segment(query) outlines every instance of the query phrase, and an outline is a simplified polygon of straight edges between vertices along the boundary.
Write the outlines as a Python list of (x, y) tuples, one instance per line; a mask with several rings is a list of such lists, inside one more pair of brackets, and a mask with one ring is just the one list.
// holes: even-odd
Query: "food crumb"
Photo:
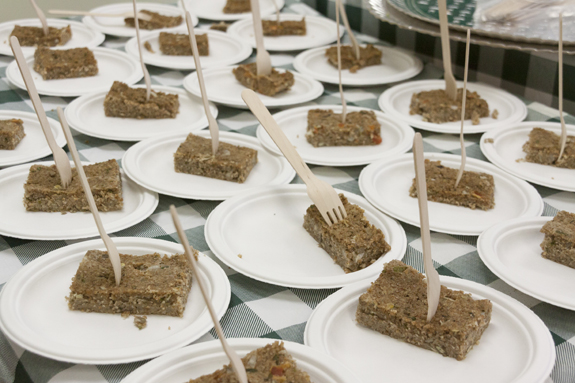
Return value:
[(155, 52), (152, 47), (150, 43), (148, 42), (150, 41), (147, 41), (143, 44), (146, 49), (147, 50), (151, 53), (155, 53)]
[(171, 326), (170, 327), (169, 325), (168, 330), (171, 330)]
[(242, 254), (238, 254), (238, 256), (237, 254), (238, 258), (243, 258)]
[(127, 319), (130, 315), (130, 312), (128, 311), (124, 311), (126, 312), (122, 312), (121, 316), (123, 319)]
[(135, 317), (134, 315), (134, 325), (140, 330), (141, 330), (147, 327), (147, 316), (140, 316), (136, 315)]
[(492, 138), (488, 138), (484, 140), (484, 143), (494, 143), (494, 139)]
[(520, 159), (516, 159), (516, 161), (517, 163), (526, 162), (524, 158), (518, 158)]
[(299, 139), (299, 134), (295, 137)]
[(499, 114), (498, 110), (496, 109), (494, 109), (491, 116), (493, 119), (497, 119)]

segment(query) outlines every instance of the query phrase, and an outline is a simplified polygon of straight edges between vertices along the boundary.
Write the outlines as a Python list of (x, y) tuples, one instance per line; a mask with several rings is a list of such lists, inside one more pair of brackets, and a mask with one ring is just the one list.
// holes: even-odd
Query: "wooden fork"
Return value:
[(450, 99), (455, 100), (457, 96), (457, 85), (452, 70), (450, 50), (449, 34), (447, 14), (446, 0), (438, 0), (439, 15), (442, 51), (442, 57), (444, 69), (444, 76), (446, 84), (446, 92)]
[(196, 254), (193, 254), (177, 213), (175, 206), (171, 204), (170, 209), (171, 215), (179, 237), (184, 249), (184, 251), (192, 265), (192, 273), (199, 287), (214, 325), (215, 330), (221, 343), (223, 348), (231, 363), (232, 368), (237, 378), (240, 383), (248, 383), (247, 374), (242, 361), (236, 352), (229, 345), (224, 334), (212, 304), (206, 288), (199, 274), (198, 263), (196, 259)]
[(252, 14), (253, 24), (254, 28), (254, 32), (256, 43), (256, 59), (257, 75), (268, 75), (272, 72), (271, 58), (269, 54), (265, 49), (263, 39), (263, 30), (259, 5), (259, 0), (251, 0)]
[[(83, 11), (67, 10), (50, 10), (47, 12), (51, 14), (70, 15), (92, 16), (95, 17), (118, 17), (123, 18), (130, 17), (134, 17), (134, 12), (130, 11), (122, 13), (103, 13)], [(153, 18), (149, 15), (138, 11), (138, 19), (145, 21), (149, 21)]]
[(29, 69), (16, 36), (10, 37), (10, 45), (16, 61), (29, 94), (30, 98), (39, 120), (41, 127), (54, 158), (55, 165), (60, 176), (63, 189), (67, 188), (72, 179), (72, 173), (70, 163), (68, 157), (62, 148), (58, 146), (54, 138), (52, 131), (42, 104)]
[(46, 18), (42, 10), (39, 8), (34, 0), (30, 0), (31, 3), (42, 25), (43, 31), (46, 37), (49, 33), (49, 29)]
[(110, 237), (106, 233), (102, 222), (89, 184), (84, 171), (83, 166), (76, 148), (74, 140), (65, 118), (63, 110), (59, 107), (57, 107), (57, 113), (60, 120), (70, 153), (76, 166), (77, 173), (88, 202), (89, 209), (92, 214), (101, 237), (107, 250), (109, 258), (111, 262), (115, 276), (116, 285), (118, 286), (121, 281), (121, 260), (117, 249)]
[(318, 209), (324, 219), (329, 226), (347, 217), (346, 211), (337, 193), (331, 185), (319, 179), (314, 175), (277, 124), (267, 109), (256, 94), (256, 93), (249, 89), (245, 89), (242, 93), (241, 97), (268, 133), (289, 162), (306, 185), (308, 195)]

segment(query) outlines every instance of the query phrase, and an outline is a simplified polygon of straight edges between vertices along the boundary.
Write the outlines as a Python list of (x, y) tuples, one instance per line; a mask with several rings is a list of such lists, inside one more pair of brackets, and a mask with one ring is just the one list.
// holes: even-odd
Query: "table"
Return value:
[[(159, 206), (153, 214), (144, 221), (114, 235), (150, 237), (179, 242), (172, 226), (168, 206), (174, 203), (182, 220), (189, 223), (184, 228), (192, 246), (215, 259), (227, 273), (232, 289), (232, 297), (228, 310), (220, 321), (227, 337), (262, 337), (287, 340), (303, 343), (303, 334), (306, 323), (313, 309), (337, 289), (313, 290), (286, 288), (255, 281), (228, 268), (213, 256), (204, 238), (204, 223), (210, 213), (220, 202), (187, 200), (161, 195)], [(431, 233), (433, 251), (448, 253), (438, 268), (439, 274), (455, 276), (484, 284), (510, 295), (530, 308), (542, 319), (551, 331), (556, 345), (557, 362), (548, 382), (562, 383), (575, 382), (575, 312), (553, 306), (526, 295), (514, 289), (498, 278), (483, 264), (476, 250), (477, 237)], [(0, 382), (117, 382), (146, 361), (128, 364), (88, 366), (54, 361), (23, 350), (0, 333)], [(78, 241), (32, 241), (0, 236), (0, 289), (24, 265), (48, 252)], [(108, 141), (90, 137), (75, 132), (74, 138), (82, 160), (97, 161), (113, 158), (120, 160), (132, 143)], [(12, 57), (0, 56), (0, 109), (33, 111), (27, 93), (9, 84), (5, 76), (6, 66), (12, 61)], [(357, 180), (362, 166), (333, 168), (316, 166), (311, 169), (318, 177), (341, 189), (360, 194)], [(257, 121), (249, 111), (218, 106), (220, 111), (218, 118), (220, 129), (255, 136)], [(357, 89), (347, 88), (345, 93), (349, 104), (378, 110), (377, 99), (388, 85)], [(459, 137), (452, 135), (444, 135), (422, 131), (426, 151), (459, 154)], [(544, 216), (554, 216), (568, 200), (573, 200), (574, 194), (536, 186), (545, 201)], [(403, 262), (420, 268), (421, 246), (419, 228), (402, 223), (407, 235), (408, 246)], [(152, 83), (180, 87), (187, 72), (163, 69), (149, 66)], [(558, 111), (541, 104), (523, 99), (529, 110), (527, 121), (558, 121)], [(325, 93), (312, 103), (319, 104), (339, 104), (338, 86), (325, 84)], [(49, 116), (57, 119), (55, 111), (56, 106), (66, 106), (73, 98), (41, 97)], [(486, 160), (479, 148), (480, 134), (464, 136), (468, 142), (467, 153), (470, 157)], [(274, 65), (293, 70), (291, 63), (295, 54), (289, 53), (271, 54)], [(414, 79), (440, 79), (443, 71), (427, 61), (423, 72)], [(316, 12), (300, 3), (289, 0), (283, 12)], [(127, 39), (108, 37), (103, 46), (121, 50)], [(215, 333), (213, 329), (196, 342), (215, 339)], [(359, 39), (365, 42), (374, 42), (374, 38), (358, 34)], [(575, 118), (567, 115), (565, 122), (575, 124)], [(297, 176), (291, 183), (302, 183)], [(255, 61), (255, 54), (248, 61)]]

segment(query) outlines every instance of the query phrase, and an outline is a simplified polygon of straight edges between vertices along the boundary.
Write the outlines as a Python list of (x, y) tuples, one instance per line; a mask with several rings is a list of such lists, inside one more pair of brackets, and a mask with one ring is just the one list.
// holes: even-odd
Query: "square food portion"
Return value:
[[(159, 38), (160, 51), (166, 55), (178, 55), (189, 56), (193, 54), (188, 34), (180, 34), (161, 32)], [(199, 56), (205, 56), (209, 55), (209, 51), (208, 34), (196, 34), (196, 41), (198, 48)]]
[[(27, 211), (40, 212), (69, 212), (90, 211), (76, 168), (72, 168), (72, 181), (66, 189), (62, 188), (59, 174), (55, 166), (32, 165), (25, 185), (24, 204)], [(108, 161), (84, 166), (84, 170), (90, 186), (98, 210), (103, 212), (121, 210), (123, 206), (122, 189), (122, 183), (118, 163), (113, 159)]]
[(262, 20), (263, 36), (275, 36), (296, 35), (301, 36), (306, 35), (306, 29), (305, 16), (301, 21), (294, 20), (290, 20), (282, 21), (278, 22), (277, 20)]
[(341, 114), (334, 113), (333, 110), (317, 109), (308, 110), (306, 137), (307, 141), (315, 147), (330, 146), (347, 146), (376, 145), (381, 144), (382, 140), (380, 133), (381, 126), (374, 112), (370, 110), (365, 110), (347, 113), (345, 123), (341, 122)]
[(181, 173), (185, 173), (241, 183), (245, 181), (253, 168), (257, 162), (257, 151), (253, 149), (245, 147), (233, 145), (223, 142), (219, 142), (218, 150), (215, 157), (212, 154), (212, 139), (200, 137), (190, 133), (182, 144), (178, 148), (174, 156), (175, 171)]
[[(182, 24), (183, 20), (183, 16), (165, 16), (155, 12), (147, 10), (138, 11), (151, 17), (150, 21), (139, 19), (139, 29), (151, 30), (165, 28), (172, 28)], [(135, 28), (135, 21), (133, 17), (129, 17), (124, 19), (126, 25), (129, 27)]]
[(213, 30), (215, 30), (223, 32), (227, 32), (227, 30), (230, 24), (225, 23), (224, 21), (220, 21), (219, 23), (214, 23), (210, 25), (210, 29)]
[(185, 309), (192, 282), (192, 272), (191, 265), (186, 256), (182, 254), (169, 256), (156, 253), (139, 256), (120, 254), (122, 269), (121, 283), (118, 287), (115, 282), (115, 275), (107, 251), (89, 250), (84, 256), (72, 281), (68, 303), (69, 309), (88, 312), (140, 315), (148, 315), (155, 314), (182, 317)]
[(427, 285), (424, 280), (425, 276), (413, 268), (396, 259), (385, 265), (384, 269), (378, 278), (360, 298), (355, 318), (359, 324), (391, 337), (462, 361), (474, 345), (478, 344), (491, 319), (492, 303), (487, 299), (475, 300), (467, 293), (441, 286), (440, 299), (436, 314), (431, 321), (427, 323)]
[(44, 47), (40, 47), (35, 51), (34, 58), (34, 70), (42, 76), (44, 80), (73, 78), (94, 76), (98, 74), (98, 70), (97, 61), (92, 51), (87, 48), (77, 48), (65, 50), (54, 50)]
[(104, 103), (104, 110), (107, 117), (133, 118), (140, 119), (152, 119), (175, 118), (179, 111), (179, 99), (178, 94), (151, 91), (150, 100), (146, 102), (146, 88), (131, 88), (127, 85), (119, 81), (115, 81), (105, 98)]
[[(382, 52), (371, 44), (369, 44), (365, 47), (360, 47), (360, 57), (358, 60), (352, 45), (341, 45), (341, 66), (342, 70), (348, 69), (351, 73), (355, 73), (360, 69), (369, 66), (377, 65), (381, 64)], [(325, 55), (327, 56), (329, 63), (337, 68), (338, 67), (337, 52), (337, 46), (327, 48)]]
[(252, 11), (251, 10), (251, 4), (250, 0), (227, 0), (225, 5), (223, 9), (223, 13), (228, 14), (243, 13)]
[(262, 94), (269, 96), (273, 96), (279, 93), (289, 90), (294, 85), (294, 77), (292, 73), (286, 70), (285, 72), (281, 73), (272, 67), (272, 72), (268, 75), (257, 75), (257, 70), (256, 63), (242, 64), (233, 69), (233, 73), (239, 82), (246, 87)]
[(541, 128), (535, 127), (529, 134), (529, 140), (523, 146), (523, 151), (527, 153), (525, 161), (546, 165), (564, 168), (575, 169), (575, 136), (567, 136), (565, 149), (561, 159), (557, 161), (560, 151), (561, 137), (553, 132)]
[(328, 226), (316, 206), (312, 205), (308, 208), (304, 217), (304, 228), (345, 272), (348, 273), (360, 270), (371, 265), (392, 248), (386, 241), (383, 232), (374, 226), (365, 218), (363, 209), (356, 205), (349, 203), (344, 194), (339, 195), (347, 213), (347, 217), (341, 221)]
[[(412, 95), (410, 107), (410, 115), (418, 114), (423, 116), (423, 121), (437, 124), (461, 120), (462, 97), (463, 89), (457, 89), (457, 96), (456, 100), (449, 99), (445, 90), (441, 89), (416, 93)], [(482, 117), (489, 117), (489, 108), (487, 102), (480, 97), (477, 93), (467, 90), (466, 95), (465, 121), (471, 119), (473, 125), (479, 124)]]
[(542, 257), (561, 264), (575, 269), (575, 214), (564, 211), (560, 211), (553, 219), (545, 224), (540, 231), (545, 234), (544, 240), (541, 244), (542, 251)]
[[(476, 209), (486, 210), (493, 209), (495, 205), (494, 196), (494, 179), (492, 175), (485, 173), (481, 173), (468, 171), (464, 171), (457, 188), (455, 188), (455, 184), (457, 177), (458, 169), (450, 168), (441, 165), (441, 161), (432, 161), (425, 159), (425, 167), (428, 201), (444, 203)], [(414, 177), (409, 193), (411, 197), (417, 198), (416, 181)]]
[(20, 46), (42, 46), (51, 47), (61, 45), (63, 45), (71, 39), (72, 33), (70, 25), (60, 28), (48, 27), (49, 32), (46, 36), (42, 27), (33, 27), (16, 25), (9, 36), (17, 36)]
[(14, 150), (16, 147), (25, 136), (23, 125), (23, 121), (19, 119), (11, 119), (7, 120), (0, 120), (0, 149), (7, 150)]
[[(252, 351), (242, 358), (242, 362), (246, 370), (248, 382), (255, 383), (311, 383), (309, 375), (297, 367), (297, 363), (285, 349), (283, 343), (277, 341), (272, 344), (270, 344)], [(218, 370), (211, 374), (205, 375), (195, 379), (191, 379), (188, 383), (233, 383), (238, 382), (237, 378), (230, 365), (226, 365), (222, 369)]]

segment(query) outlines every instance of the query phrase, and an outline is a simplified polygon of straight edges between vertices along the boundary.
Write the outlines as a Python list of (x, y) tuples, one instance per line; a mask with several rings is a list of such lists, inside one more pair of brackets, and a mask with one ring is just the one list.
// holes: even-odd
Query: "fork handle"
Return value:
[[(55, 156), (56, 151), (61, 149), (57, 144), (55, 140), (49, 123), (34, 82), (30, 71), (27, 65), (26, 60), (23, 54), (17, 37), (13, 35), (10, 39), (10, 45), (18, 66), (23, 78), (25, 85), (34, 108), (37, 115), (43, 132), (49, 147), (54, 155)], [(64, 180), (63, 171), (61, 168), (65, 164), (59, 164), (56, 161), (56, 166), (60, 175), (62, 180)]]
[(314, 175), (295, 149), (293, 145), (288, 139), (285, 134), (280, 128), (265, 106), (255, 92), (249, 89), (244, 89), (241, 95), (243, 100), (264, 128), (268, 133), (302, 180), (307, 184)]

